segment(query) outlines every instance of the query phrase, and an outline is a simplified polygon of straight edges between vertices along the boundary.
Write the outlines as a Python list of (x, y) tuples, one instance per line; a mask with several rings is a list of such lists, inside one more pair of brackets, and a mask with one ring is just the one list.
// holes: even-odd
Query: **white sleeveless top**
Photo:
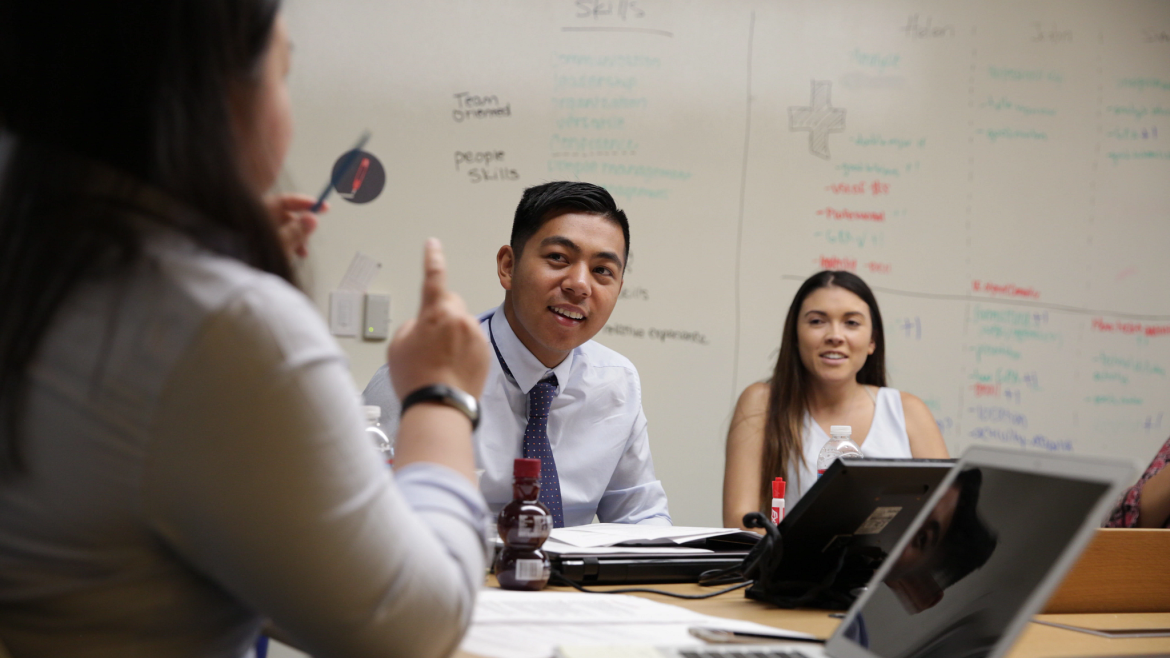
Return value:
[[(854, 441), (859, 443), (863, 456), (878, 458), (912, 458), (901, 399), (899, 390), (882, 387), (876, 396), (874, 418), (868, 434), (860, 443), (855, 436)], [(804, 418), (802, 437), (803, 449), (803, 462), (799, 465), (791, 463), (787, 465), (785, 506), (790, 511), (799, 499), (816, 481), (816, 463), (819, 452), (830, 438), (806, 411)]]

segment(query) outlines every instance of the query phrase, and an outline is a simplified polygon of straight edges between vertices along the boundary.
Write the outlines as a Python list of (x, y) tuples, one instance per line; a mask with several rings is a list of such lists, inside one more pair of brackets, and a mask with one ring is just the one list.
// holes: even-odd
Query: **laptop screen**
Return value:
[(1087, 514), (1110, 489), (1109, 484), (984, 466), (966, 466), (950, 484), (900, 553), (887, 559), (883, 575), (841, 636), (884, 658), (983, 657), (991, 651), (1085, 521)]

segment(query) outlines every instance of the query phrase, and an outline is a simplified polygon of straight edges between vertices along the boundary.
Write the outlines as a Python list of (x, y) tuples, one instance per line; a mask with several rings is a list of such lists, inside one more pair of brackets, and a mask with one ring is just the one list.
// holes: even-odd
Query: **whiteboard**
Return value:
[[(416, 2), (291, 0), (285, 11), (296, 50), (290, 81), (297, 132), (282, 186), (314, 193), (363, 128), (385, 173), (386, 189), (373, 201), (357, 205), (335, 197), (313, 244), (305, 280), (323, 312), (357, 251), (383, 264), (369, 289), (392, 296), (392, 329), (417, 309), (422, 241), (440, 236), (450, 258), (450, 283), (477, 313), (503, 300), (493, 266), (523, 188), (551, 180), (582, 179), (606, 186), (631, 218), (631, 255), (622, 298), (599, 341), (630, 357), (641, 373), (653, 454), (677, 524), (718, 525), (724, 442), (733, 402), (745, 386), (770, 375), (787, 307), (802, 279), (823, 268), (854, 270), (874, 287), (885, 322), (890, 383), (927, 401), (954, 456), (973, 444), (1126, 457), (1146, 464), (1170, 430), (1170, 111), (1170, 2), (927, 2), (584, 0), (435, 0)], [(386, 343), (342, 337), (359, 390), (384, 358)]]

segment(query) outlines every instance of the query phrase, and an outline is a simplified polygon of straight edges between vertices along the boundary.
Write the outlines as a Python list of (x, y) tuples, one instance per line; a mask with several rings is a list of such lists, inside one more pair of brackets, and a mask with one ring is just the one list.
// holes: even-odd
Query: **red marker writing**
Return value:
[(355, 174), (350, 195), (351, 196), (356, 195), (362, 184), (369, 168), (370, 161), (368, 157), (363, 157)]

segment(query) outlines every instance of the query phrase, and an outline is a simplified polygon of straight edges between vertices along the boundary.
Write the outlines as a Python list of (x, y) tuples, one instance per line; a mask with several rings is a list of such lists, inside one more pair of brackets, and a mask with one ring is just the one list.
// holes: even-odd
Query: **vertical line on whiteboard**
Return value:
[(752, 65), (754, 34), (754, 10), (750, 17), (747, 47), (747, 68), (745, 118), (745, 132), (739, 196), (736, 242), (734, 293), (735, 305), (735, 333), (732, 364), (733, 363), (731, 399), (733, 409), (736, 401), (741, 332), (741, 254), (743, 242), (743, 230), (746, 189), (746, 174), (748, 165), (751, 127), (752, 81)]
[[(968, 159), (967, 192), (965, 214), (965, 255), (967, 296), (970, 300), (974, 286), (974, 274), (972, 270), (972, 236), (973, 196), (975, 173), (975, 137), (976, 133), (975, 120), (976, 113), (975, 98), (976, 70), (978, 59), (978, 49), (976, 41), (977, 27), (971, 26), (971, 60), (968, 75)], [(959, 358), (960, 368), (959, 379), (961, 383), (958, 393), (958, 408), (955, 419), (956, 442), (962, 445), (963, 429), (963, 420), (965, 412), (965, 393), (967, 378), (967, 370), (963, 360)], [(975, 350), (968, 343), (972, 308), (969, 300), (965, 307), (961, 353)]]
[(1090, 194), (1088, 218), (1086, 272), (1086, 291), (1092, 291), (1093, 263), (1092, 249), (1094, 244), (1093, 232), (1097, 207), (1098, 181), (1103, 133), (1103, 123), (1102, 119), (1103, 105), (1103, 29), (1099, 29), (1098, 36), (1097, 71), (1098, 80), (1097, 89), (1097, 105), (1095, 114), (1096, 122), (1096, 136), (1090, 184)]
[[(1098, 82), (1097, 86), (1096, 129), (1096, 140), (1092, 165), (1092, 174), (1090, 184), (1090, 195), (1087, 232), (1086, 257), (1086, 299), (1092, 290), (1094, 232), (1096, 221), (1099, 171), (1103, 133), (1103, 96), (1104, 74), (1103, 64), (1104, 36), (1103, 28), (1099, 28), (1098, 35), (1097, 70)], [(1086, 322), (1082, 321), (1078, 325), (1078, 331), (1075, 355), (1073, 377), (1074, 384), (1081, 382), (1081, 366), (1084, 353), (1084, 344), (1086, 340)], [(1074, 429), (1079, 427), (1079, 415), (1080, 406), (1073, 406), (1072, 422)]]

